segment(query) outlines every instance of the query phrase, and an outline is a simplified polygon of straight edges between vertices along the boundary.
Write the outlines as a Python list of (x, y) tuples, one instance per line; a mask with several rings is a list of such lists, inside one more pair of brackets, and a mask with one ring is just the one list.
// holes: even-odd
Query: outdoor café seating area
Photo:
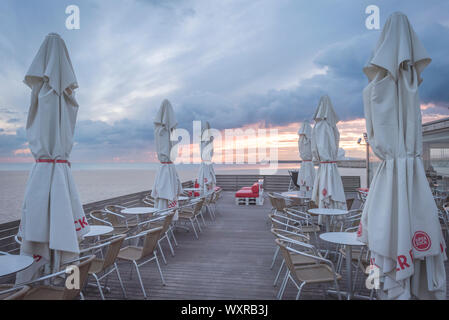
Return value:
[[(80, 242), (80, 253), (76, 258), (61, 261), (58, 270), (45, 270), (42, 277), (21, 283), (20, 273), (34, 270), (39, 267), (38, 259), (16, 254), (17, 247), (7, 252), (0, 252), (1, 267), (0, 272), (0, 280), (8, 278), (10, 283), (0, 284), (0, 297), (7, 299), (50, 299), (54, 300), (80, 298), (84, 299), (86, 295), (92, 296), (91, 287), (95, 288), (97, 298), (104, 299), (111, 290), (107, 285), (112, 276), (118, 281), (122, 298), (128, 298), (126, 280), (134, 274), (134, 280), (138, 280), (141, 297), (147, 299), (148, 293), (142, 278), (141, 269), (150, 267), (151, 263), (156, 267), (161, 285), (165, 285), (163, 266), (167, 264), (168, 255), (174, 257), (180, 247), (175, 235), (179, 229), (183, 232), (188, 232), (195, 240), (199, 240), (207, 224), (215, 221), (219, 212), (215, 209), (222, 190), (218, 187), (203, 196), (191, 197), (188, 191), (178, 198), (179, 205), (173, 208), (159, 209), (154, 207), (154, 199), (149, 192), (141, 200), (141, 206), (126, 207), (118, 204), (106, 204), (104, 208), (90, 211), (86, 216), (90, 230)], [(65, 285), (67, 276), (65, 266), (78, 266), (81, 290), (72, 290)], [(13, 236), (18, 246), (22, 244), (20, 236)], [(122, 274), (120, 268), (129, 269), (130, 273)]]

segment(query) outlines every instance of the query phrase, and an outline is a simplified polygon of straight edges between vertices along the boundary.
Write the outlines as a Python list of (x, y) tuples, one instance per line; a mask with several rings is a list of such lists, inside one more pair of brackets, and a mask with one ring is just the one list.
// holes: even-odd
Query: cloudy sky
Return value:
[[(380, 8), (381, 27), (391, 12), (402, 11), (407, 15), (433, 60), (423, 74), (424, 80), (420, 90), (424, 121), (449, 116), (449, 94), (447, 76), (449, 72), (449, 0), (407, 0), (386, 1), (334, 0), (213, 0), (79, 0), (0, 0), (0, 162), (31, 161), (26, 144), (25, 126), (30, 90), (21, 82), (46, 33), (57, 32), (63, 37), (69, 50), (79, 84), (77, 98), (80, 106), (72, 157), (73, 161), (154, 161), (153, 130), (152, 120), (163, 99), (167, 98), (172, 102), (180, 127), (192, 131), (192, 120), (208, 120), (212, 127), (220, 130), (245, 127), (262, 128), (277, 128), (281, 134), (282, 149), (280, 153), (282, 159), (297, 159), (296, 132), (300, 122), (311, 117), (322, 94), (328, 93), (341, 120), (342, 144), (349, 156), (359, 153), (355, 142), (364, 130), (362, 91), (367, 82), (362, 70), (380, 34), (380, 30), (368, 30), (365, 26), (365, 7), (374, 4)], [(80, 30), (66, 30), (66, 7), (73, 3), (80, 8)]]

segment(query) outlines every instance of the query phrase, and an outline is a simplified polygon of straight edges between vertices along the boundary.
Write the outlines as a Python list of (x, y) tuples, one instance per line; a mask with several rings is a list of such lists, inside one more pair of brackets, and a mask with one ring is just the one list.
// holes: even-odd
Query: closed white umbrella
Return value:
[[(25, 76), (24, 82), (31, 88), (31, 99), (26, 128), (29, 147), (36, 161), (32, 169), (27, 183), (20, 226), (18, 235), (22, 238), (21, 254), (34, 256), (38, 267), (45, 263), (50, 261), (50, 250), (54, 250), (59, 258), (64, 259), (79, 253), (79, 246), (78, 239), (89, 231), (89, 228), (71, 171), (69, 159), (73, 144), (73, 138), (78, 108), (74, 92), (78, 85), (68, 52), (63, 40), (58, 34), (50, 33), (45, 39)], [(33, 276), (32, 272), (25, 272), (18, 275), (19, 279), (25, 281)]]
[(201, 190), (201, 192), (206, 193), (214, 188), (216, 184), (216, 179), (215, 174), (212, 163), (213, 151), (213, 138), (210, 133), (210, 124), (206, 121), (202, 121), (201, 126), (201, 138), (200, 142), (201, 162), (199, 173), (199, 183)]
[(339, 120), (333, 108), (330, 98), (326, 95), (321, 98), (317, 109), (314, 116), (315, 125), (312, 131), (312, 152), (314, 159), (320, 162), (315, 178), (312, 194), (312, 200), (321, 208), (327, 208), (346, 209), (346, 201), (342, 182), (336, 162), (338, 154), (339, 140), (339, 132), (336, 124)]
[[(162, 103), (154, 120), (154, 137), (158, 159), (161, 164), (156, 175), (151, 195), (155, 198), (155, 207), (162, 209), (168, 208), (176, 206), (178, 197), (182, 192), (182, 186), (175, 167), (172, 162), (176, 158), (175, 154), (171, 154), (175, 143), (170, 139), (172, 131), (176, 128), (177, 123), (173, 109), (169, 101), (165, 99)], [(177, 213), (173, 219), (177, 220)]]
[(313, 159), (311, 145), (312, 132), (312, 128), (309, 121), (304, 121), (301, 126), (298, 132), (299, 138), (298, 142), (299, 152), (301, 159), (302, 159), (301, 166), (298, 173), (297, 183), (300, 187), (300, 190), (305, 192), (307, 196), (311, 196), (314, 183), (315, 175), (315, 169), (313, 163)]
[(446, 279), (443, 261), (446, 259), (444, 242), (438, 218), (438, 211), (430, 190), (425, 174), (422, 158), (422, 123), (418, 91), (418, 87), (421, 82), (420, 74), (431, 60), (405, 15), (401, 13), (395, 13), (390, 16), (385, 25), (372, 57), (364, 70), (370, 82), (363, 93), (368, 140), (374, 152), (382, 161), (373, 179), (365, 205), (359, 230), (359, 239), (368, 245), (372, 254), (372, 261), (379, 269), (381, 283), (380, 294), (383, 299), (409, 299), (414, 296), (423, 299), (446, 299)]

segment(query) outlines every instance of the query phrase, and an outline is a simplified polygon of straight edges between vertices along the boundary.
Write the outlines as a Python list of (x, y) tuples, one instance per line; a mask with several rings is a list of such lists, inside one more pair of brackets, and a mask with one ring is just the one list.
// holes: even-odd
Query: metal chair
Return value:
[(83, 249), (81, 252), (83, 253), (96, 251), (105, 249), (106, 251), (103, 259), (97, 258), (93, 260), (89, 269), (88, 274), (94, 277), (98, 289), (102, 300), (106, 300), (105, 299), (101, 284), (101, 280), (108, 277), (111, 273), (115, 271), (121, 287), (124, 296), (126, 299), (126, 293), (124, 287), (116, 262), (117, 256), (120, 250), (122, 244), (126, 236), (125, 234), (114, 236), (102, 243), (94, 246), (90, 248)]
[(0, 300), (22, 300), (28, 291), (29, 291), (30, 287), (25, 285), (26, 286), (17, 286), (17, 287), (11, 284), (0, 284)]
[[(131, 240), (136, 239), (143, 238), (143, 247), (135, 246), (127, 246), (121, 249), (117, 257), (118, 259), (130, 262), (133, 264), (136, 269), (139, 281), (144, 297), (147, 298), (147, 296), (139, 268), (145, 264), (154, 260), (156, 262), (157, 266), (163, 285), (165, 285), (165, 281), (162, 272), (157, 255), (156, 249), (160, 235), (162, 231), (162, 227), (158, 227), (156, 228), (144, 231), (136, 235), (127, 238), (124, 240)], [(143, 261), (139, 263), (139, 261)]]
[(79, 269), (79, 283), (72, 288), (68, 288), (64, 280), (62, 285), (36, 285), (40, 282), (51, 282), (51, 280), (61, 280), (59, 276), (67, 275), (67, 270), (56, 272), (22, 284), (20, 285), (26, 285), (31, 286), (23, 298), (25, 300), (72, 300), (78, 298), (81, 294), (81, 298), (84, 299), (81, 291), (85, 286), (88, 276), (88, 271), (92, 262), (95, 258), (95, 254), (77, 259), (70, 262)]
[(196, 222), (199, 230), (201, 233), (201, 227), (199, 222), (198, 219), (199, 214), (203, 206), (204, 201), (204, 198), (196, 199), (190, 203), (180, 208), (178, 212), (178, 221), (181, 221), (190, 222), (191, 225), (195, 235), (196, 239), (199, 239), (198, 234), (195, 227), (195, 222)]
[[(296, 297), (297, 301), (300, 297), (301, 291), (306, 284), (314, 284), (331, 283), (335, 284), (336, 289), (339, 301), (341, 298), (338, 282), (342, 277), (335, 270), (333, 263), (329, 260), (323, 258), (316, 254), (309, 252), (313, 250), (313, 246), (293, 240), (285, 239), (275, 239), (276, 242), (284, 258), (285, 264), (287, 265), (288, 271), (284, 280), (278, 299), (282, 299), (284, 292), (289, 280), (295, 285), (298, 290)], [(296, 266), (293, 262), (292, 254), (296, 254), (309, 259), (314, 260), (314, 263), (305, 265)], [(290, 247), (286, 245), (290, 243)]]

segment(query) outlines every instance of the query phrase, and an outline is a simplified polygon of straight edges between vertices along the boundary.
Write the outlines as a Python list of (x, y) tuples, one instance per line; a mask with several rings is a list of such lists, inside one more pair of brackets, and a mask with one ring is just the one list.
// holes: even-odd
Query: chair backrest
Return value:
[(275, 203), (275, 206), (276, 210), (281, 212), (282, 211), (287, 207), (287, 204), (286, 199), (279, 194), (273, 194), (273, 195), (275, 198), (276, 199), (274, 203)]
[(106, 205), (105, 208), (106, 211), (109, 211), (117, 214), (121, 214), (121, 211), (126, 208), (125, 207), (117, 205)]
[(269, 214), (269, 217), (272, 223), (272, 227), (278, 229), (285, 229), (285, 225), (279, 220), (277, 216), (273, 214)]
[(4, 284), (0, 285), (0, 300), (22, 300), (30, 288), (31, 287), (24, 285), (26, 286), (15, 287), (11, 284)]
[[(295, 271), (295, 267), (293, 263), (291, 255), (296, 254), (315, 260), (314, 264), (318, 264), (323, 263), (329, 264), (334, 272), (334, 276), (335, 278), (335, 273), (333, 265), (329, 260), (320, 257), (313, 253), (313, 251), (316, 251), (316, 248), (308, 244), (297, 241), (290, 240), (286, 239), (274, 239), (279, 247), (283, 257), (286, 265), (290, 272), (290, 274), (296, 281), (301, 282), (305, 279), (299, 279)], [(301, 250), (296, 250), (291, 247), (291, 245), (302, 247)], [(314, 248), (311, 250), (307, 248)]]
[(346, 200), (347, 210), (351, 210), (351, 208), (355, 199), (353, 198), (348, 199)]
[(173, 220), (173, 218), (175, 214), (174, 212), (171, 212), (167, 214), (166, 213), (165, 218), (162, 226), (162, 230), (161, 233), (164, 234), (166, 233), (171, 224)]
[(287, 247), (284, 241), (278, 238), (274, 240), (279, 247), (284, 260), (285, 264), (290, 272), (293, 277), (295, 273), (295, 269), (293, 261), (289, 251), (288, 252)]
[(160, 235), (163, 229), (162, 227), (157, 227), (144, 232), (145, 233), (141, 256), (140, 259), (148, 256), (152, 254), (155, 250), (157, 245), (160, 238)]
[(89, 222), (92, 225), (110, 225), (112, 224), (108, 221), (107, 221), (105, 216), (106, 214), (106, 212), (102, 210), (92, 210), (89, 214), (89, 215), (91, 218)]
[(267, 193), (267, 194), (270, 201), (271, 206), (274, 208), (278, 207), (277, 206), (276, 201), (276, 197), (274, 197), (274, 195), (270, 192)]
[(285, 213), (287, 218), (294, 220), (295, 220), (303, 225), (310, 225), (314, 226), (315, 225), (313, 222), (312, 216), (308, 213), (290, 208), (286, 208), (285, 207), (284, 212)]
[(300, 232), (296, 232), (290, 231), (283, 229), (271, 228), (271, 233), (277, 238), (282, 238), (280, 239), (284, 238), (282, 237), (291, 238), (289, 237), (297, 239), (299, 238), (303, 239), (301, 241), (305, 243), (309, 243), (310, 239), (310, 237), (306, 234)]
[(196, 202), (194, 206), (193, 211), (195, 215), (199, 213), (201, 210), (205, 202), (205, 198), (200, 199), (198, 202)]
[(76, 265), (79, 271), (79, 289), (68, 289), (67, 286), (64, 286), (63, 300), (72, 300), (78, 297), (81, 291), (84, 287), (86, 283), (88, 276), (88, 272), (92, 262), (95, 258), (95, 254), (91, 256), (86, 258), (78, 264)]
[(115, 263), (117, 256), (119, 253), (123, 242), (126, 237), (126, 234), (121, 234), (114, 239), (110, 241), (110, 243), (107, 248), (106, 253), (104, 257), (104, 261), (102, 270), (104, 270)]
[(123, 222), (126, 220), (124, 216), (121, 216), (121, 210), (123, 209), (117, 206), (111, 205), (112, 206), (107, 206), (105, 207), (106, 215), (105, 214), (107, 221), (108, 221), (114, 226), (124, 225), (123, 224)]
[(154, 207), (154, 201), (151, 200), (147, 198), (145, 198), (141, 200), (142, 202), (143, 203), (148, 206), (153, 207)]

